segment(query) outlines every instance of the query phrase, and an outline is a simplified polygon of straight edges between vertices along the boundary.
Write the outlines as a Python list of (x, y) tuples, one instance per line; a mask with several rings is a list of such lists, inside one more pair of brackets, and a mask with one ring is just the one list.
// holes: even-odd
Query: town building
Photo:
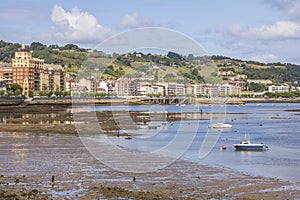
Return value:
[(103, 80), (101, 81), (99, 81), (97, 85), (96, 91), (100, 93), (108, 93), (108, 84), (109, 86), (108, 82), (107, 82)]
[(153, 94), (164, 96), (166, 95), (165, 85), (164, 84), (154, 83), (152, 86)]
[(210, 96), (209, 87), (210, 89), (210, 84), (196, 84), (198, 85), (194, 85), (194, 95), (198, 97), (200, 96), (204, 96), (206, 97)]
[(96, 92), (97, 84), (97, 83), (96, 79), (92, 78), (87, 78), (89, 79), (83, 78), (78, 80), (78, 84), (77, 85), (81, 87), (86, 87), (88, 92)]
[(225, 96), (240, 96), (241, 92), (241, 87), (233, 85), (227, 84), (219, 84), (215, 85), (211, 84), (201, 84), (199, 85), (194, 85), (195, 90), (194, 91), (196, 96), (212, 97)]
[(12, 60), (13, 78), (13, 84), (18, 84), (22, 87), (23, 91), (23, 95), (27, 96), (28, 95), (30, 90), (33, 91), (40, 91), (40, 73), (43, 68), (44, 62), (44, 60), (35, 58), (32, 58), (32, 52), (26, 49), (24, 45), (22, 45), (22, 48), (18, 50), (20, 51), (15, 52), (15, 56)]
[(4, 82), (8, 88), (9, 87), (12, 85), (13, 81), (13, 75), (12, 68), (10, 67), (6, 67), (4, 68), (0, 68), (0, 82)]
[(122, 78), (118, 79), (115, 85), (115, 91), (118, 96), (136, 96), (137, 85), (138, 81), (134, 79), (126, 78)]
[(194, 86), (191, 84), (186, 84), (184, 85), (185, 89), (185, 96), (194, 96)]
[(97, 83), (96, 92), (101, 93), (105, 93), (111, 95), (115, 95), (115, 82), (117, 81), (113, 80), (99, 80)]
[(40, 92), (61, 91), (65, 90), (65, 72), (61, 69), (55, 69), (51, 67), (47, 68), (44, 64), (44, 59), (32, 58), (32, 51), (27, 50), (23, 44), (21, 48), (15, 52), (15, 56), (12, 60), (12, 84), (18, 84), (23, 88), (22, 95), (28, 96), (30, 91), (35, 95)]
[(278, 86), (272, 85), (268, 87), (268, 92), (289, 92), (290, 88), (289, 86), (283, 86), (285, 85)]
[(138, 96), (146, 96), (150, 94), (153, 94), (154, 92), (153, 88), (152, 87), (152, 83), (146, 82), (139, 82), (137, 83), (136, 94)]
[(78, 83), (75, 79), (71, 78), (67, 78), (65, 83), (66, 87), (65, 85), (65, 91), (72, 91), (72, 89), (76, 87), (77, 85), (78, 87)]
[(218, 86), (218, 96), (240, 96), (241, 91), (241, 87), (227, 84), (223, 84)]
[(166, 84), (166, 95), (171, 96), (185, 96), (185, 88), (184, 84), (174, 83), (170, 83)]
[(249, 83), (264, 84), (268, 84), (266, 85), (271, 84), (272, 84), (272, 81), (271, 80), (257, 79), (259, 80), (253, 79), (248, 79), (247, 82)]

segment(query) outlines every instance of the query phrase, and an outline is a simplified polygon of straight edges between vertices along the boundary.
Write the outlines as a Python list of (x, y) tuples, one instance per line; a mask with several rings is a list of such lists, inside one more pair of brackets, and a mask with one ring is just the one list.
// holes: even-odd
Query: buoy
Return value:
[(222, 145), (221, 148), (221, 150), (226, 150), (227, 146), (226, 148), (226, 145)]

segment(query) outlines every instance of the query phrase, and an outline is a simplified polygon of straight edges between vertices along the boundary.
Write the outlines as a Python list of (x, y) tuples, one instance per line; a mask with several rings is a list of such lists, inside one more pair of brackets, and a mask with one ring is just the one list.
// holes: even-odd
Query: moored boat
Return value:
[(209, 125), (209, 128), (232, 128), (232, 125), (230, 124), (220, 123), (217, 123)]
[(244, 150), (261, 151), (268, 150), (268, 146), (262, 143), (251, 143), (250, 140), (245, 139), (245, 141), (244, 139), (241, 143), (232, 145), (234, 146), (236, 150)]

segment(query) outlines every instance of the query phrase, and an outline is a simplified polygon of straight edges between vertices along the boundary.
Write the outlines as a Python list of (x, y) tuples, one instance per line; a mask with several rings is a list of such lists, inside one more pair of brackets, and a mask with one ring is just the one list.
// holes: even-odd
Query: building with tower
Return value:
[(15, 56), (12, 60), (12, 75), (13, 73), (12, 82), (14, 84), (19, 84), (22, 88), (22, 95), (28, 96), (31, 90), (33, 95), (37, 95), (40, 92), (61, 91), (65, 90), (65, 72), (61, 69), (55, 69), (51, 67), (46, 67), (43, 59), (33, 58), (32, 56), (32, 52), (25, 48), (25, 45), (21, 45), (21, 49), (15, 52)]

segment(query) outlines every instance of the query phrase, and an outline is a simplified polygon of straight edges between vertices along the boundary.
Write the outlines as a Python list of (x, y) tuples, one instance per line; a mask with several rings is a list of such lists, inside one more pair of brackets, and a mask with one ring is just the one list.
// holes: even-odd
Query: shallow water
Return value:
[[(116, 199), (127, 199), (132, 195), (131, 191), (160, 191), (158, 195), (170, 192), (175, 197), (189, 198), (190, 196), (195, 195), (195, 199), (219, 199), (220, 195), (226, 197), (225, 199), (235, 199), (244, 193), (249, 193), (260, 192), (261, 187), (276, 191), (280, 195), (284, 192), (283, 197), (290, 197), (290, 190), (295, 197), (299, 196), (299, 186), (295, 186), (284, 182), (279, 183), (272, 179), (262, 179), (259, 177), (252, 177), (230, 170), (221, 170), (194, 163), (182, 161), (178, 161), (169, 166), (150, 173), (124, 173), (111, 169), (92, 157), (87, 151), (81, 142), (79, 138), (73, 135), (56, 134), (14, 133), (10, 133), (0, 132), (0, 180), (5, 180), (0, 186), (5, 191), (15, 192), (35, 189), (41, 193), (50, 195), (49, 198), (54, 199), (77, 199), (81, 197), (84, 199), (101, 199), (106, 198), (98, 191), (102, 184), (106, 187), (110, 193), (111, 188), (118, 187), (124, 188), (128, 195), (123, 198), (124, 192), (116, 192)], [(156, 157), (156, 161), (161, 162), (162, 157)], [(221, 180), (231, 180), (227, 185)], [(133, 177), (136, 177), (136, 183), (132, 183)], [(143, 199), (143, 193), (137, 199)], [(156, 195), (152, 195), (150, 199), (158, 197)], [(295, 187), (298, 191), (292, 191)], [(55, 181), (51, 180), (53, 175)], [(270, 182), (275, 183), (270, 186)]]
[[(151, 152), (164, 147), (174, 139), (175, 135), (180, 131), (187, 135), (195, 131), (197, 132), (192, 144), (181, 158), (198, 163), (203, 163), (214, 166), (229, 168), (249, 174), (282, 179), (294, 182), (300, 182), (300, 123), (300, 112), (293, 112), (291, 110), (300, 109), (300, 103), (266, 103), (256, 104), (253, 103), (244, 105), (234, 105), (226, 106), (226, 116), (224, 113), (225, 123), (233, 124), (233, 128), (220, 131), (216, 144), (205, 158), (199, 159), (199, 151), (205, 137), (209, 135), (207, 126), (210, 124), (210, 120), (192, 121), (162, 122), (150, 122), (149, 125), (156, 126), (155, 130), (144, 127), (139, 130), (125, 130), (123, 131), (137, 134), (141, 134), (144, 136), (138, 136), (129, 141), (122, 138), (109, 138), (114, 144), (128, 148)], [(262, 152), (235, 151), (233, 147), (233, 143), (238, 143), (245, 138), (245, 134), (249, 137), (253, 143), (259, 143), (263, 142), (269, 146), (269, 150)], [(116, 110), (121, 109), (144, 111), (153, 110), (153, 106), (122, 106), (113, 108)], [(183, 110), (196, 111), (203, 110), (203, 112), (209, 112), (213, 109), (209, 106), (187, 106)], [(159, 110), (169, 112), (180, 112), (183, 108), (179, 106), (158, 106)], [(226, 144), (227, 150), (221, 152), (220, 147)], [(103, 110), (108, 109), (107, 107), (96, 107), (96, 110)]]
[[(140, 106), (97, 106), (88, 110), (104, 111), (109, 110), (124, 111), (138, 111), (151, 113), (186, 112), (195, 112), (195, 116), (191, 114), (190, 120), (186, 120), (170, 122), (164, 121), (152, 121), (145, 125), (140, 125), (140, 129), (136, 130), (120, 130), (129, 133), (137, 134), (140, 136), (132, 136), (132, 139), (126, 140), (122, 137), (109, 137), (110, 142), (119, 146), (131, 149), (152, 152), (162, 148), (169, 144), (180, 131), (182, 142), (195, 136), (192, 141), (191, 145), (181, 158), (192, 162), (225, 168), (229, 168), (241, 172), (268, 177), (273, 177), (294, 182), (300, 182), (300, 160), (299, 156), (300, 152), (300, 112), (292, 112), (292, 110), (300, 109), (300, 103), (288, 103), (266, 103), (256, 104), (255, 103), (243, 105), (232, 105), (216, 109), (212, 106), (201, 105), (197, 106), (188, 105), (186, 106), (177, 106), (173, 105), (165, 106), (158, 105)], [(50, 137), (46, 135), (24, 135), (24, 133), (1, 133), (0, 148), (0, 156), (1, 160), (0, 171), (10, 174), (15, 174), (17, 170), (25, 174), (40, 171), (46, 175), (64, 170), (65, 171), (73, 171), (68, 164), (78, 163), (82, 166), (73, 170), (81, 170), (84, 165), (84, 170), (96, 170), (91, 166), (85, 164), (86, 160), (78, 161), (76, 157), (73, 157), (74, 151), (78, 145), (78, 151), (86, 151), (79, 140), (73, 140), (73, 136), (58, 136)], [(209, 112), (214, 111), (216, 112), (211, 118), (214, 119), (217, 114), (219, 121), (224, 117), (226, 123), (232, 124), (233, 128), (220, 131), (216, 143), (208, 155), (202, 159), (199, 158), (199, 150), (203, 145), (203, 141), (209, 134), (207, 126), (211, 123), (210, 120), (197, 120), (202, 110), (203, 114)], [(271, 150), (263, 152), (255, 152), (235, 151), (232, 145), (239, 142), (244, 139), (246, 133), (248, 134), (252, 142), (262, 142), (268, 145)], [(221, 145), (227, 145), (227, 151), (220, 151)], [(63, 161), (65, 163), (64, 168), (57, 169), (56, 166), (60, 166)], [(72, 160), (66, 161), (64, 157), (68, 157)], [(69, 141), (75, 141), (75, 144)], [(38, 151), (41, 148), (43, 152)]]

